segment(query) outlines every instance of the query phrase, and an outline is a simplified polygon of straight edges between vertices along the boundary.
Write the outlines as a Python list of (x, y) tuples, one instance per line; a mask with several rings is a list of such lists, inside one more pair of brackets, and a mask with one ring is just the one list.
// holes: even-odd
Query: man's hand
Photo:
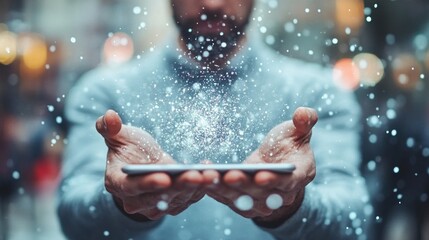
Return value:
[(221, 176), (218, 172), (206, 170), (203, 174), (207, 182), (211, 181), (219, 183), (213, 185), (209, 188), (208, 195), (220, 202), (224, 203), (237, 213), (247, 218), (252, 218), (259, 224), (268, 227), (275, 227), (279, 225), (294, 214), (299, 208), (303, 200), (305, 186), (313, 180), (316, 172), (313, 152), (309, 144), (311, 136), (311, 130), (318, 118), (315, 110), (308, 108), (299, 108), (294, 112), (293, 121), (287, 121), (280, 124), (273, 128), (267, 135), (261, 144), (259, 148), (255, 151), (246, 159), (245, 163), (290, 163), (295, 164), (296, 170), (290, 174), (278, 174), (267, 171), (260, 171), (253, 175), (248, 175), (241, 171), (236, 170), (232, 170)]
[(97, 119), (96, 126), (97, 131), (103, 136), (108, 147), (107, 164), (105, 174), (105, 187), (113, 196), (118, 206), (127, 214), (132, 218), (139, 220), (153, 220), (158, 219), (167, 214), (175, 215), (183, 211), (193, 203), (201, 199), (204, 195), (201, 189), (204, 179), (201, 173), (194, 171), (188, 171), (174, 178), (165, 173), (156, 173), (139, 176), (128, 176), (121, 171), (122, 167), (127, 164), (160, 164), (175, 163), (171, 156), (164, 152), (154, 139), (146, 132), (141, 129), (122, 124), (120, 117), (113, 110), (108, 110), (104, 115)]

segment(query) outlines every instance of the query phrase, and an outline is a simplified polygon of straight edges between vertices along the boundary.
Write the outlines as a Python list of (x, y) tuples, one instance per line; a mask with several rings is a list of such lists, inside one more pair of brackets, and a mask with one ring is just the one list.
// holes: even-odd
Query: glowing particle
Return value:
[(51, 105), (47, 105), (48, 110), (49, 112), (53, 112), (55, 108), (53, 108), (55, 107)]
[(95, 212), (96, 208), (95, 206), (91, 205), (89, 208), (90, 213), (91, 212)]
[(273, 210), (277, 209), (281, 207), (283, 203), (283, 201), (282, 197), (278, 194), (270, 194), (266, 200), (266, 203), (267, 207)]
[(374, 161), (369, 161), (367, 164), (367, 166), (368, 170), (373, 171), (376, 169), (376, 162)]
[(168, 203), (165, 201), (162, 200), (157, 203), (157, 207), (160, 211), (164, 211), (168, 209)]
[(17, 171), (13, 171), (12, 175), (13, 179), (18, 180), (20, 177), (20, 173)]
[(234, 204), (239, 210), (244, 211), (248, 211), (248, 210), (252, 209), (254, 203), (252, 198), (250, 196), (246, 195), (242, 195), (234, 201)]
[(140, 14), (141, 12), (141, 8), (139, 6), (135, 6), (133, 9), (133, 13), (136, 15)]
[(56, 122), (57, 124), (61, 124), (62, 122), (63, 121), (61, 116), (57, 116), (56, 118)]
[(389, 119), (395, 119), (397, 115), (395, 110), (391, 109), (390, 109), (386, 111), (386, 117)]
[(394, 173), (398, 173), (400, 171), (399, 167), (394, 167), (393, 170)]
[(413, 138), (409, 137), (406, 141), (406, 144), (408, 148), (412, 148), (415, 144), (415, 140)]

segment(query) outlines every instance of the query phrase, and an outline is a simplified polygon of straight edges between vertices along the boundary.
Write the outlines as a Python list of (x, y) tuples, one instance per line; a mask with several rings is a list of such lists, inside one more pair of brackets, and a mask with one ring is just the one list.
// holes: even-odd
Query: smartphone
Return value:
[(125, 174), (132, 175), (147, 174), (157, 172), (165, 172), (171, 174), (179, 174), (179, 173), (191, 170), (203, 171), (204, 170), (215, 170), (221, 172), (225, 172), (231, 170), (240, 170), (249, 173), (254, 173), (261, 170), (274, 172), (279, 173), (292, 173), (295, 169), (295, 165), (288, 163), (281, 163), (277, 164), (269, 163), (263, 163), (259, 164), (130, 164), (123, 167), (122, 170)]

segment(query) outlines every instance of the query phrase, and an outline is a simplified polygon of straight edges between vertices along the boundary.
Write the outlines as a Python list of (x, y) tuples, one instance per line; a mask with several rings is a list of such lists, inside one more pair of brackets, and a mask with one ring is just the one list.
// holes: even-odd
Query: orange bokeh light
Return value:
[(336, 62), (333, 68), (333, 80), (336, 86), (337, 86), (342, 89), (347, 90), (351, 90), (349, 91), (356, 89), (359, 85), (360, 80), (360, 76), (358, 67), (354, 64), (353, 60), (349, 58), (344, 58)]
[(39, 70), (45, 67), (47, 60), (48, 51), (47, 46), (44, 40), (40, 35), (32, 33), (26, 33), (18, 36), (18, 51), (22, 57), (23, 63), (25, 67), (31, 70)]
[(8, 65), (12, 63), (16, 58), (17, 52), (17, 38), (15, 34), (11, 32), (7, 31), (3, 31), (1, 32), (0, 33), (0, 64)]
[(350, 28), (352, 32), (358, 30), (362, 26), (364, 19), (364, 4), (362, 0), (336, 0), (336, 25), (338, 33), (344, 33), (344, 28)]
[(420, 80), (420, 77), (422, 73), (422, 67), (420, 63), (414, 55), (408, 53), (404, 53), (395, 57), (392, 63), (393, 79), (396, 85), (400, 88), (407, 90), (414, 90), (417, 86)]

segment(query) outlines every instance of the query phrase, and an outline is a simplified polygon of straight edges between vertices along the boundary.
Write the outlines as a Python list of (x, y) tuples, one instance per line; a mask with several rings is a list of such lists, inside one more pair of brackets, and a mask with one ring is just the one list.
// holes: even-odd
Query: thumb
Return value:
[(99, 133), (106, 139), (111, 138), (117, 135), (121, 129), (122, 127), (122, 121), (118, 114), (115, 111), (111, 110), (107, 110), (105, 114), (104, 115), (99, 117), (96, 121), (96, 128)]
[(310, 134), (313, 127), (317, 122), (318, 120), (318, 116), (316, 110), (315, 110), (311, 108), (303, 107), (298, 107), (294, 113), (293, 118), (293, 123), (295, 127), (295, 136), (298, 138), (304, 137)]

